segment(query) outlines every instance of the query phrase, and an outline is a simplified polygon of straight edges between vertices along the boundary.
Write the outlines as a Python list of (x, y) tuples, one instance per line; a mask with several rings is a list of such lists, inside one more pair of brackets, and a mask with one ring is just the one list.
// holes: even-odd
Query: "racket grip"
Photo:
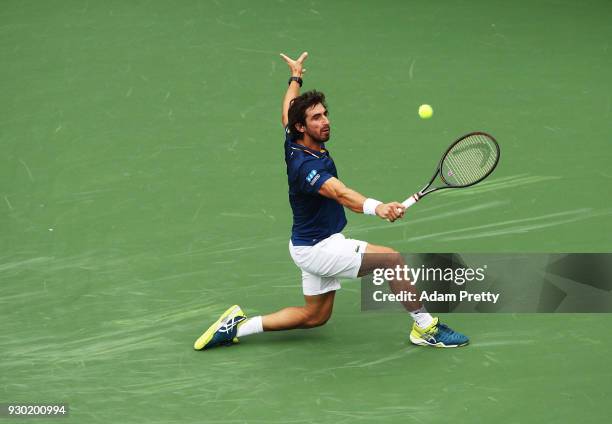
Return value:
[(413, 194), (412, 196), (407, 199), (403, 202), (402, 203), (406, 209), (407, 208), (408, 208), (416, 203), (419, 199), (418, 194)]
[[(406, 209), (411, 206), (415, 204), (420, 198), (419, 199), (418, 193), (415, 193), (409, 198), (405, 200), (402, 204)], [(401, 212), (401, 209), (398, 208), (398, 212)]]

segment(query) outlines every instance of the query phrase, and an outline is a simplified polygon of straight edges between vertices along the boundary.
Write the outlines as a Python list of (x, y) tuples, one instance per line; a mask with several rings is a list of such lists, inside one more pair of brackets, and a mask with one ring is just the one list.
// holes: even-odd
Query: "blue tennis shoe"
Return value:
[(431, 325), (424, 329), (422, 329), (414, 323), (410, 335), (410, 340), (413, 344), (423, 346), (428, 346), (444, 348), (448, 348), (464, 346), (469, 343), (469, 339), (464, 335), (453, 330), (444, 324), (440, 323), (437, 317), (436, 317)]
[(194, 349), (199, 350), (208, 349), (216, 346), (227, 345), (238, 343), (238, 339), (236, 336), (239, 325), (248, 319), (241, 308), (237, 305), (233, 305), (221, 315), (219, 319), (213, 324), (198, 338), (194, 344)]

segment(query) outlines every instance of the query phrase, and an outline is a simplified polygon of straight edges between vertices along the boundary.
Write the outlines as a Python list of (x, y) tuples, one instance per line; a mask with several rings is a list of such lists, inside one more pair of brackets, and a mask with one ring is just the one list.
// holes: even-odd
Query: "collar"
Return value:
[(327, 152), (327, 151), (324, 147), (321, 151), (317, 151), (309, 148), (305, 146), (294, 142), (290, 142), (290, 148), (293, 150), (300, 150), (307, 154), (308, 154), (317, 158), (321, 158), (324, 157)]

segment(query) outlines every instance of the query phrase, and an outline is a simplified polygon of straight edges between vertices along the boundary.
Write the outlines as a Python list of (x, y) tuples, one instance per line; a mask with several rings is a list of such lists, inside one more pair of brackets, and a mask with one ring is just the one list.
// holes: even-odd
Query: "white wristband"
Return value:
[(374, 199), (369, 198), (367, 199), (366, 199), (363, 205), (363, 213), (367, 215), (376, 215), (376, 207), (381, 204), (383, 203), (379, 201)]

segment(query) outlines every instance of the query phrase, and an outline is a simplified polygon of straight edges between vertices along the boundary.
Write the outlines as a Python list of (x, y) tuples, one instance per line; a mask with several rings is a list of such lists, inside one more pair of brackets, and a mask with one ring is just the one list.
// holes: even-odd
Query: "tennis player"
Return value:
[[(363, 195), (347, 187), (339, 180), (334, 162), (325, 144), (330, 138), (331, 128), (324, 93), (311, 90), (300, 95), (304, 62), (308, 55), (305, 51), (296, 61), (281, 53), (281, 56), (290, 68), (291, 75), (282, 106), (282, 124), (285, 131), (284, 147), (289, 189), (289, 200), (293, 214), (293, 224), (289, 247), (291, 257), (302, 273), (302, 285), (305, 302), (303, 306), (288, 307), (268, 315), (248, 318), (238, 305), (232, 306), (195, 341), (194, 348), (198, 350), (236, 343), (239, 338), (263, 332), (317, 327), (325, 324), (331, 316), (335, 294), (341, 288), (340, 278), (352, 279), (370, 274), (375, 268), (393, 268), (405, 265), (402, 255), (390, 248), (348, 238), (341, 234), (347, 223), (344, 208), (393, 222), (404, 215), (404, 206), (398, 202), (383, 203)], [(414, 320), (409, 339), (415, 345), (442, 347), (456, 347), (468, 344), (468, 337), (454, 331), (427, 312), (421, 303), (405, 301), (404, 305)], [(393, 292), (416, 292), (416, 288), (407, 281), (390, 280), (389, 284)]]

